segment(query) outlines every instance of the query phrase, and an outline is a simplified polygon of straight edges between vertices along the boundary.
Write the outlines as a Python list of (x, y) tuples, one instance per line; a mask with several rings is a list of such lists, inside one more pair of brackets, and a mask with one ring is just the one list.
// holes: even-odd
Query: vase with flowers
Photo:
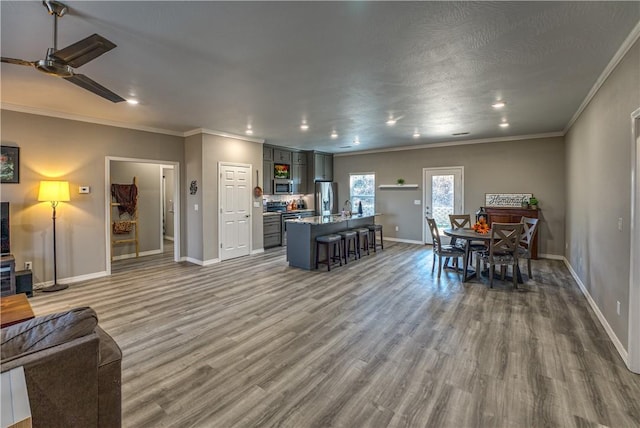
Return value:
[(486, 234), (488, 233), (490, 229), (488, 224), (487, 223), (485, 218), (480, 218), (472, 227), (473, 230), (477, 233), (482, 234)]

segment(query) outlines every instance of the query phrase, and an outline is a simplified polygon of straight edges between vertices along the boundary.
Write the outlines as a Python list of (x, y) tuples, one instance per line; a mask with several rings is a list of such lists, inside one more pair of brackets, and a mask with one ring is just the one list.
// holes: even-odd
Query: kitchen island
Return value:
[[(286, 225), (288, 237), (287, 242), (287, 259), (290, 266), (311, 270), (315, 269), (315, 264), (316, 244), (315, 240), (317, 236), (333, 234), (358, 227), (364, 227), (375, 222), (375, 215), (356, 215), (348, 217), (343, 217), (340, 215), (332, 215), (330, 216), (320, 216), (310, 217), (292, 220), (287, 220)], [(321, 259), (327, 255), (321, 254)]]

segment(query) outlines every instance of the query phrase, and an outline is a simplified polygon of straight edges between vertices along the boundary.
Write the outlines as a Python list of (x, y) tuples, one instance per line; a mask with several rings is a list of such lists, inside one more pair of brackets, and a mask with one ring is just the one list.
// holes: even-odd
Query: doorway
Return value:
[[(128, 244), (112, 246), (112, 220), (119, 220), (118, 210), (113, 210), (111, 194), (111, 184), (131, 184), (136, 176), (137, 186), (137, 206), (136, 210), (137, 220), (133, 227), (137, 228), (139, 249), (138, 257), (162, 254), (164, 250), (164, 239), (167, 225), (162, 223), (169, 218), (165, 214), (165, 195), (170, 192), (174, 208), (179, 206), (179, 164), (175, 162), (129, 158), (112, 157), (106, 156), (105, 161), (105, 226), (106, 248), (106, 271), (109, 276), (112, 272), (112, 261), (128, 259), (127, 265), (134, 265), (137, 260), (144, 261), (136, 257), (136, 251), (132, 251)], [(179, 209), (174, 209), (171, 218), (171, 228), (175, 245), (169, 245), (167, 249), (172, 250), (171, 258), (176, 262), (180, 260), (180, 220)], [(170, 170), (171, 181), (166, 180), (166, 174)]]
[(219, 162), (220, 175), (219, 188), (219, 206), (220, 210), (219, 225), (220, 249), (219, 257), (221, 261), (249, 255), (251, 246), (251, 183), (252, 169), (251, 165)]
[[(442, 234), (442, 230), (450, 227), (449, 214), (460, 213), (464, 213), (464, 207), (463, 203), (464, 199), (463, 191), (464, 187), (463, 179), (464, 175), (464, 167), (440, 167), (436, 168), (423, 168), (424, 210), (424, 217), (435, 218), (440, 234)], [(423, 218), (423, 241), (427, 244), (433, 244), (430, 232), (426, 226), (426, 220)]]

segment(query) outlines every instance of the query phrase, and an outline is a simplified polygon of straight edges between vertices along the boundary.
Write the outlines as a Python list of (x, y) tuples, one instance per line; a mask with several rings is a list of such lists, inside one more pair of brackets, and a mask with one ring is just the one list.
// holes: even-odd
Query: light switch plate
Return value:
[(262, 206), (261, 202), (257, 201), (254, 201), (253, 203), (253, 207), (256, 208), (260, 208)]
[(419, 200), (414, 200), (414, 205), (421, 205), (421, 201)]

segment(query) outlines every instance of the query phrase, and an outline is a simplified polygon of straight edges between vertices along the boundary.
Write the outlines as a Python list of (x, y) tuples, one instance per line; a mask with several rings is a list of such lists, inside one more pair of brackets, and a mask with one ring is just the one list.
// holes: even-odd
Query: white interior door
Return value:
[[(450, 227), (449, 214), (459, 213), (463, 213), (463, 167), (447, 167), (445, 168), (424, 168), (423, 173), (424, 203), (424, 217), (434, 218), (436, 220), (440, 234), (442, 235), (442, 230)], [(432, 244), (432, 238), (428, 227), (426, 227), (426, 218), (423, 221), (423, 234), (425, 243)]]
[(220, 163), (220, 261), (248, 255), (250, 251), (251, 211), (250, 207), (251, 201), (251, 166), (246, 165), (228, 164)]

